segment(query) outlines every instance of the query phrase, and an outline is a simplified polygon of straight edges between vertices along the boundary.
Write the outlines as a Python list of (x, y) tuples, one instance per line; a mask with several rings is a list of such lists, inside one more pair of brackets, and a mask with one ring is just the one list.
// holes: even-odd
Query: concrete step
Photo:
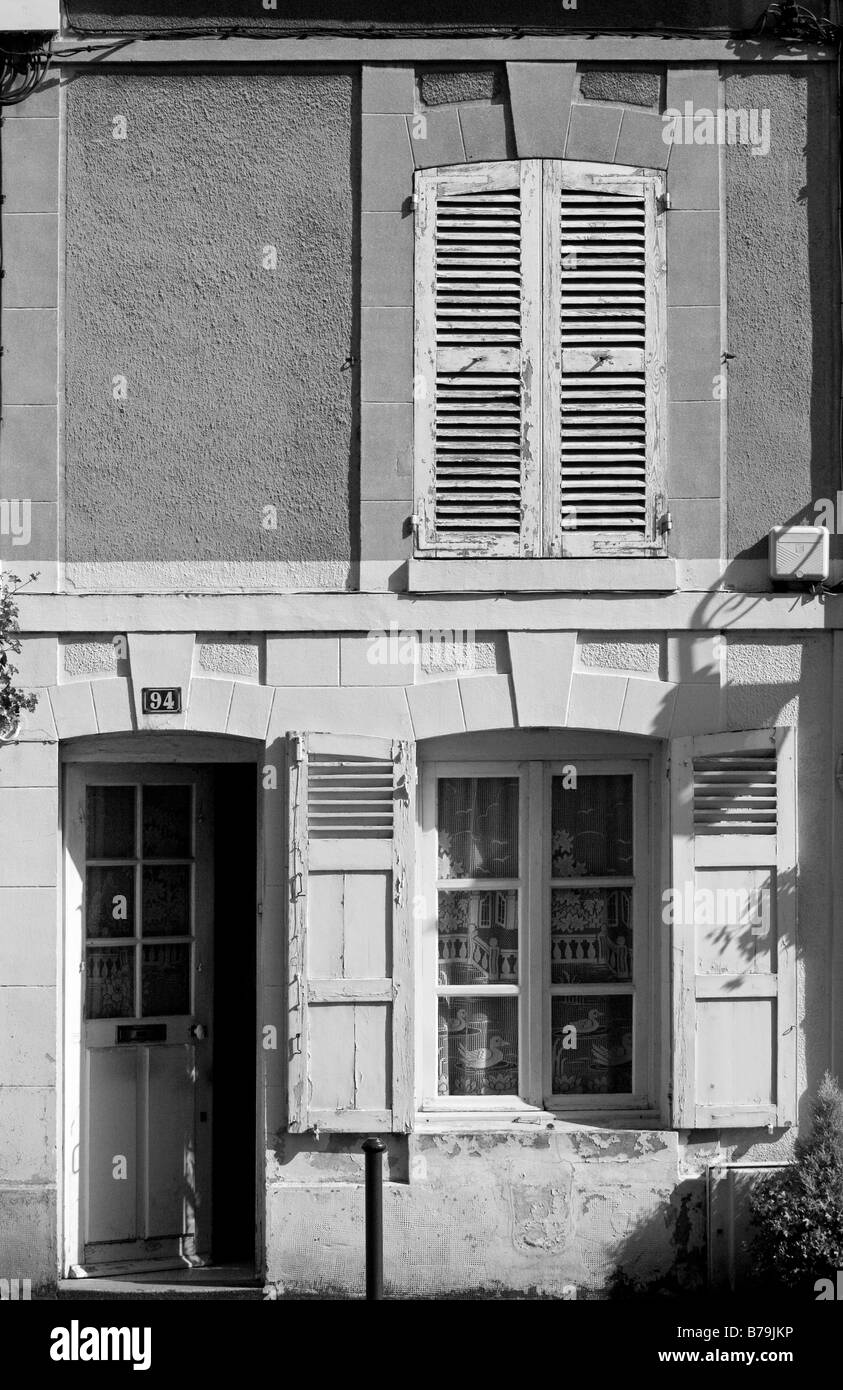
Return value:
[(75, 1301), (123, 1301), (168, 1300), (193, 1301), (210, 1299), (248, 1301), (261, 1301), (265, 1297), (263, 1285), (255, 1283), (251, 1285), (237, 1284), (168, 1281), (165, 1275), (156, 1280), (121, 1277), (73, 1279), (58, 1281), (57, 1296), (58, 1300)]

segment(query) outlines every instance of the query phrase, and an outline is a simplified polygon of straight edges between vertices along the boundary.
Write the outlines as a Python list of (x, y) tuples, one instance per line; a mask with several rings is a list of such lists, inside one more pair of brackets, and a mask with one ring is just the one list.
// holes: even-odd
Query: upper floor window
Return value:
[(423, 171), (417, 175), (415, 444), (418, 554), (437, 556), (567, 556), (664, 553), (659, 521), (663, 510), (662, 396), (664, 384), (665, 259), (658, 202), (664, 186), (661, 174), (613, 166), (550, 160), (525, 160)]

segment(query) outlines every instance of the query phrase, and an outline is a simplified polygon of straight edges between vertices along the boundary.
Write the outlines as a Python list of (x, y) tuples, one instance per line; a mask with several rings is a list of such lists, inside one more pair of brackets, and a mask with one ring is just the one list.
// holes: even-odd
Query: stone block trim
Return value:
[(410, 120), (409, 125), (412, 151), (416, 169), (465, 163), (465, 158), (459, 116), (456, 110), (445, 109), (429, 112)]
[(521, 727), (537, 726), (566, 727), (568, 720), (568, 707), (576, 649), (576, 634), (510, 632), (509, 645), (518, 722)]
[[(492, 728), (579, 728), (666, 738), (717, 731), (725, 727), (719, 634), (671, 634), (668, 681), (627, 672), (576, 668), (576, 633), (509, 632), (511, 676), (494, 671), (452, 676), (412, 686), (412, 667), (402, 673), (402, 683), (325, 685), (308, 684), (258, 685), (253, 682), (196, 677), (190, 685), (182, 727), (188, 731), (223, 734), (271, 743), (292, 731), (311, 729), (326, 733), (370, 734), (374, 725), (389, 736), (422, 739)], [(128, 681), (114, 676), (52, 687), (44, 692), (60, 739), (133, 731), (138, 727)], [(9, 797), (46, 795), (55, 801), (52, 779), (36, 786), (37, 758), (19, 773), (27, 785), (19, 785), (17, 767), (23, 751), (5, 761), (13, 784), (0, 784), (0, 821), (5, 807), (14, 823)], [(27, 871), (30, 887), (55, 879), (54, 848), (48, 848)], [(360, 638), (351, 636), (346, 651), (346, 674), (362, 682)]]
[(192, 683), (185, 727), (189, 730), (198, 732), (225, 733), (228, 725), (228, 718), (234, 691), (234, 682), (217, 679), (195, 678)]
[(513, 62), (506, 65), (518, 157), (564, 158), (577, 66), (569, 63), (533, 63)]
[(446, 734), (465, 732), (466, 724), (460, 693), (460, 681), (448, 680), (419, 686), (407, 690), (407, 698), (412, 719), (414, 736), (417, 740)]
[(516, 145), (513, 125), (508, 104), (487, 106), (465, 106), (458, 111), (466, 158), (468, 162), (508, 160), (516, 158)]
[(413, 157), (406, 115), (362, 115), (362, 181), (361, 204), (362, 212), (401, 212), (412, 191)]
[(225, 731), (229, 735), (257, 740), (261, 742), (265, 741), (273, 702), (274, 690), (268, 687), (237, 681), (234, 685)]
[[(152, 634), (148, 633), (128, 633), (127, 637), (131, 666), (135, 713), (139, 729), (172, 730), (184, 728), (191, 681), (195, 641), (195, 633)], [(183, 694), (183, 709), (181, 714), (144, 715), (141, 708), (142, 688), (157, 686), (181, 687)]]
[(615, 156), (616, 163), (664, 170), (668, 168), (672, 147), (664, 139), (665, 125), (662, 117), (625, 109), (621, 126), (621, 131)]
[(571, 114), (566, 146), (566, 159), (609, 163), (614, 160), (620, 134), (622, 111), (618, 108), (593, 106), (575, 102), (571, 108)]
[[(688, 144), (683, 129), (683, 139), (673, 144), (670, 163), (672, 208), (677, 209), (718, 209), (720, 192), (720, 161), (718, 148), (715, 144), (707, 145)], [(715, 111), (722, 105), (719, 73), (716, 67), (696, 69), (681, 68), (667, 71), (667, 111), (681, 111), (684, 120), (687, 103), (695, 111)]]
[(362, 71), (362, 111), (366, 114), (412, 114), (415, 108), (416, 86), (415, 70), (412, 65), (383, 66), (379, 65), (364, 65)]

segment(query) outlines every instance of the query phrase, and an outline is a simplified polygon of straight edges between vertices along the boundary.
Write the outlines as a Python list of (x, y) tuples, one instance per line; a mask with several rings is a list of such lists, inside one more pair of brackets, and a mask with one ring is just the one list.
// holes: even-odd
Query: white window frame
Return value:
[[(419, 1108), (422, 1113), (516, 1114), (537, 1111), (557, 1116), (650, 1110), (656, 1106), (653, 1009), (659, 996), (654, 970), (651, 937), (651, 858), (654, 842), (651, 759), (645, 758), (564, 756), (564, 747), (558, 757), (514, 757), (504, 760), (433, 760), (422, 763), (420, 783), (419, 886), (417, 921), (419, 933)], [(550, 907), (553, 882), (550, 871), (550, 817), (552, 778), (573, 764), (579, 776), (626, 774), (633, 777), (633, 979), (631, 984), (550, 984)], [(437, 782), (442, 777), (505, 777), (519, 778), (519, 877), (505, 883), (519, 892), (519, 985), (439, 987), (437, 902), (438, 810)], [(629, 1095), (605, 1094), (560, 1096), (551, 1095), (551, 998), (563, 994), (633, 994), (633, 1089)], [(514, 995), (519, 996), (519, 1093), (513, 1096), (438, 1096), (438, 999), (440, 994), (481, 996)], [(447, 888), (493, 888), (498, 880), (443, 880)], [(601, 886), (603, 880), (595, 875), (586, 880), (589, 886)], [(579, 886), (579, 879), (564, 879), (564, 886)], [(618, 886), (618, 878), (604, 880)]]

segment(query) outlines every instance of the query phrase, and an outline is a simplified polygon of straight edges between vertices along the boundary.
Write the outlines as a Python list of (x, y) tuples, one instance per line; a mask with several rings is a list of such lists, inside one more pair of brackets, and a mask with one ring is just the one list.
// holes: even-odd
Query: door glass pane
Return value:
[(134, 1016), (134, 948), (130, 946), (112, 947), (89, 947), (86, 951), (86, 1017), (91, 1020)]
[(440, 998), (438, 1028), (438, 1094), (455, 1096), (516, 1095), (518, 1090), (518, 1002), (517, 997), (485, 998), (461, 997)]
[(439, 874), (440, 878), (485, 877), (505, 878), (518, 876), (518, 830), (519, 786), (517, 778), (442, 778), (438, 782)]
[(88, 859), (120, 859), (133, 858), (135, 854), (135, 817), (136, 789), (132, 786), (88, 786), (86, 794), (86, 830)]
[(190, 785), (148, 785), (143, 788), (142, 837), (142, 853), (144, 858), (185, 858), (191, 855), (191, 817), (192, 789)]
[(189, 944), (159, 944), (142, 946), (142, 1016), (190, 1013), (190, 989), (189, 985), (190, 949)]
[(88, 867), (86, 873), (86, 893), (85, 902), (86, 930), (88, 937), (132, 937), (134, 933), (135, 870), (133, 866), (113, 867)]
[(552, 781), (551, 838), (552, 874), (553, 878), (596, 876), (629, 876), (633, 873), (632, 778), (629, 774), (578, 776), (576, 787), (566, 785), (567, 777), (555, 776)]
[(439, 985), (518, 983), (518, 894), (516, 890), (452, 891), (439, 893), (438, 931), (439, 935)]
[(142, 930), (144, 937), (190, 935), (190, 883), (191, 867), (187, 865), (144, 865), (142, 872)]
[(632, 1094), (632, 995), (604, 996), (591, 994), (583, 996), (554, 997), (551, 1002), (552, 1090), (554, 1095), (581, 1094)]
[(553, 889), (551, 895), (551, 983), (628, 981), (632, 979), (632, 961), (631, 888), (591, 888)]

